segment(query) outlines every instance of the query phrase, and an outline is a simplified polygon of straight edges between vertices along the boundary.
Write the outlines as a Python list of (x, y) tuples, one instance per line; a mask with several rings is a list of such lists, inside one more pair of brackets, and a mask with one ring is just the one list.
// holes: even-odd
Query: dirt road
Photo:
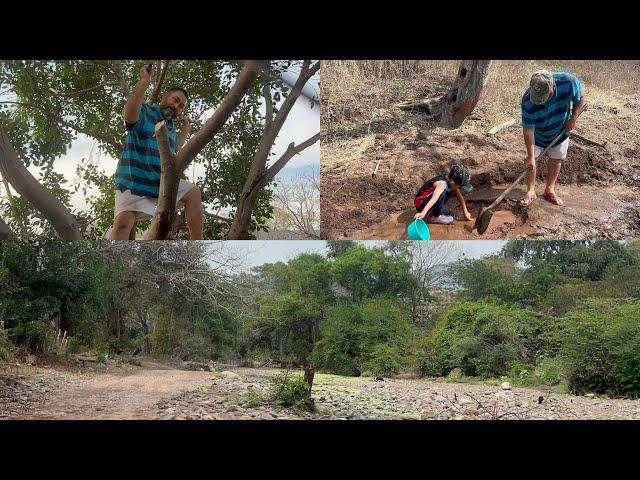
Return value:
[(478, 383), (458, 383), (411, 378), (394, 378), (377, 381), (371, 378), (359, 378), (317, 374), (314, 385), (315, 414), (275, 406), (268, 401), (271, 378), (281, 371), (274, 369), (230, 369), (216, 372), (180, 370), (146, 359), (140, 367), (125, 366), (94, 374), (61, 372), (51, 368), (32, 369), (24, 374), (0, 375), (0, 418), (19, 419), (336, 419), (640, 419), (640, 403), (630, 400), (554, 394), (552, 388), (508, 388)]

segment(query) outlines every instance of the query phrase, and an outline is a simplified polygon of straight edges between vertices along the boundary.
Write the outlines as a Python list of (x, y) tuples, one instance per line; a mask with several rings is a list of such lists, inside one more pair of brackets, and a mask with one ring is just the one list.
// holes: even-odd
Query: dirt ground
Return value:
[[(364, 377), (359, 378), (322, 374), (316, 374), (313, 393), (316, 409), (314, 413), (279, 407), (268, 401), (271, 378), (282, 371), (277, 369), (228, 367), (223, 370), (210, 371), (177, 368), (149, 359), (143, 359), (139, 365), (109, 365), (98, 368), (72, 369), (58, 365), (4, 368), (0, 374), (0, 419), (191, 419), (222, 420), (326, 419), (640, 419), (640, 404), (631, 400), (555, 394), (552, 387), (537, 388), (515, 388), (477, 383), (460, 383), (412, 378), (386, 378), (382, 381)], [(255, 404), (248, 402), (247, 392), (251, 390), (261, 392), (262, 401)]]
[[(385, 100), (368, 121), (353, 121), (347, 126), (324, 125), (321, 147), (321, 236), (325, 239), (406, 239), (406, 227), (414, 215), (413, 201), (417, 188), (428, 178), (448, 171), (451, 163), (462, 163), (470, 169), (474, 191), (466, 196), (468, 208), (474, 218), (483, 206), (489, 205), (523, 170), (524, 146), (522, 131), (517, 124), (491, 136), (487, 133), (490, 128), (512, 118), (519, 122), (516, 105), (507, 115), (495, 106), (481, 103), (461, 127), (455, 130), (439, 129), (424, 114), (401, 111), (393, 106), (397, 102), (419, 96), (415, 89)], [(567, 160), (563, 162), (556, 190), (566, 203), (561, 207), (553, 205), (542, 198), (546, 176), (546, 160), (540, 160), (537, 179), (537, 200), (527, 209), (518, 208), (517, 202), (525, 188), (524, 183), (499, 206), (486, 233), (481, 236), (464, 228), (461, 211), (455, 198), (450, 199), (447, 205), (453, 211), (456, 222), (450, 226), (430, 225), (431, 239), (626, 239), (640, 237), (640, 135), (637, 131), (640, 117), (640, 103), (637, 98), (628, 94), (605, 95), (595, 87), (589, 86), (586, 97), (591, 107), (578, 120), (576, 133), (603, 145), (594, 145), (577, 138), (571, 138)], [(446, 88), (439, 84), (435, 90)]]

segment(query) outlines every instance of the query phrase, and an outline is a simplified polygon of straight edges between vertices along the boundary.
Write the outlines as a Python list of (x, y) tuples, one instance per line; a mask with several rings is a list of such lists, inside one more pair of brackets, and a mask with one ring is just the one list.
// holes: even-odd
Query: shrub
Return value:
[(405, 363), (402, 354), (396, 345), (390, 344), (378, 344), (373, 347), (371, 352), (368, 356), (368, 358), (363, 364), (363, 371), (365, 375), (374, 376), (387, 376), (399, 373), (402, 369)]
[(245, 394), (245, 401), (248, 407), (253, 408), (258, 407), (262, 404), (264, 400), (263, 398), (263, 394), (261, 390), (255, 387), (250, 387)]
[(7, 332), (4, 328), (4, 323), (0, 319), (0, 360), (4, 360), (4, 361), (8, 360), (12, 357), (14, 353), (14, 349), (13, 345), (9, 339)]
[(307, 395), (307, 386), (302, 375), (299, 374), (291, 376), (286, 372), (275, 376), (272, 380), (270, 397), (272, 402), (283, 407), (293, 407), (308, 411), (312, 410), (311, 402)]
[(558, 332), (562, 344), (561, 355), (569, 386), (573, 393), (582, 393), (588, 391), (615, 395), (624, 394), (634, 398), (640, 396), (640, 313), (640, 302), (636, 300), (621, 300), (615, 303), (605, 299), (589, 299), (580, 306), (569, 312), (564, 318), (564, 328)]
[(420, 349), (419, 358), (420, 370), (423, 375), (436, 376), (446, 376), (453, 368), (460, 368), (465, 376), (498, 377), (510, 374), (510, 366), (515, 362), (532, 365), (539, 356), (549, 348), (549, 343), (542, 334), (545, 330), (545, 324), (535, 316), (533, 311), (523, 308), (479, 301), (460, 302), (449, 308), (427, 336)]

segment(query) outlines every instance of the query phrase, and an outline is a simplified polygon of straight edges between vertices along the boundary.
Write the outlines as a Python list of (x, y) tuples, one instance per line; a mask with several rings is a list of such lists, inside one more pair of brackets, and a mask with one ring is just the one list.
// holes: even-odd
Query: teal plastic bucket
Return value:
[(416, 219), (410, 223), (407, 228), (407, 232), (409, 240), (430, 240), (430, 233), (426, 223), (421, 219)]

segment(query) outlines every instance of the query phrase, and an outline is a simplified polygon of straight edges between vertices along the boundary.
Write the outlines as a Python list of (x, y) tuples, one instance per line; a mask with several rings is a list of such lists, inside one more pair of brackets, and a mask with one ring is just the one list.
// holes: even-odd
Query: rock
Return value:
[(236, 379), (240, 378), (240, 377), (237, 373), (229, 371), (223, 371), (219, 374), (227, 378), (231, 378)]
[(504, 390), (511, 390), (511, 386), (509, 382), (504, 382), (501, 384), (501, 388)]
[(595, 395), (591, 393), (587, 393), (589, 394), (586, 394), (586, 397), (590, 398), (594, 398), (595, 396)]

